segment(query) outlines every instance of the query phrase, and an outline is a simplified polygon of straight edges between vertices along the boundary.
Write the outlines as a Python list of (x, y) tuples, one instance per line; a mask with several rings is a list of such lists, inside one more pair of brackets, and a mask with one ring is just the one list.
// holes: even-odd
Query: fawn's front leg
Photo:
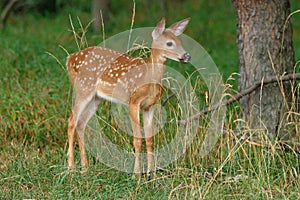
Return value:
[(144, 110), (143, 116), (145, 137), (147, 153), (148, 164), (147, 173), (149, 175), (151, 175), (151, 173), (154, 169), (154, 157), (153, 153), (154, 147), (154, 123), (153, 119), (154, 115), (154, 105), (147, 110)]
[(138, 105), (134, 104), (130, 104), (129, 106), (129, 110), (132, 127), (133, 133), (133, 142), (135, 153), (135, 159), (134, 170), (134, 174), (140, 175), (141, 174), (140, 161), (140, 155), (142, 148), (142, 136), (140, 128), (139, 110), (140, 108), (138, 103)]

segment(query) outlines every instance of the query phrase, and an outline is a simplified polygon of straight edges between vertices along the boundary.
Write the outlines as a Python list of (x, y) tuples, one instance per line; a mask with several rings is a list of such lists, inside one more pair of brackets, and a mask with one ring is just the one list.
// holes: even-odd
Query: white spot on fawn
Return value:
[(138, 78), (141, 78), (143, 74), (142, 71), (140, 74), (139, 72)]

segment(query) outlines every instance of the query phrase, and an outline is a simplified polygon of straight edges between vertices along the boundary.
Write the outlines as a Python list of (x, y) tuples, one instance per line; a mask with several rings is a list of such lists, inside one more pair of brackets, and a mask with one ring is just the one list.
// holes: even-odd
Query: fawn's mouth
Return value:
[(179, 59), (180, 62), (185, 63), (189, 62), (191, 59), (191, 57), (189, 53), (185, 53), (182, 57), (182, 58)]

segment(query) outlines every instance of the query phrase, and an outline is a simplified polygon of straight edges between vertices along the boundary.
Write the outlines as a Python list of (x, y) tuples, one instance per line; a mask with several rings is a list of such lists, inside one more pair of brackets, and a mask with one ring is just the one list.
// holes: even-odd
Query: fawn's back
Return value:
[[(143, 88), (148, 90), (142, 93), (153, 94), (149, 91), (154, 88), (145, 87), (150, 85), (155, 86), (162, 84), (161, 81), (162, 77), (158, 75), (163, 73), (163, 66), (156, 64), (149, 64), (149, 58), (145, 58), (133, 57), (104, 47), (94, 46), (95, 47), (90, 47), (83, 50), (69, 55), (67, 61), (67, 65), (69, 77), (77, 95), (92, 95), (96, 93), (98, 97), (111, 101), (124, 104), (128, 104), (131, 96), (138, 90), (140, 95)], [(158, 89), (159, 93), (161, 93), (161, 89)], [(154, 96), (158, 95), (156, 92)]]

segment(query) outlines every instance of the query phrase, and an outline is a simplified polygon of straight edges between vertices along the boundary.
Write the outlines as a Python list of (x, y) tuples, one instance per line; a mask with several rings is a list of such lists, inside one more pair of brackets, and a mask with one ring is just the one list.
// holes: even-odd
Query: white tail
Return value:
[(69, 55), (66, 63), (70, 80), (75, 91), (75, 100), (72, 114), (69, 118), (68, 123), (68, 140), (69, 144), (68, 155), (68, 168), (74, 167), (74, 137), (75, 129), (77, 130), (79, 147), (82, 166), (85, 170), (88, 164), (86, 154), (84, 140), (84, 133), (87, 123), (96, 111), (99, 104), (103, 99), (118, 103), (128, 105), (134, 138), (135, 158), (134, 173), (140, 173), (140, 154), (142, 146), (142, 138), (139, 115), (140, 109), (143, 109), (144, 128), (148, 161), (148, 172), (154, 171), (153, 142), (153, 113), (153, 106), (163, 93), (163, 78), (165, 70), (165, 63), (167, 59), (171, 59), (185, 63), (189, 62), (191, 56), (183, 49), (180, 40), (176, 37), (184, 32), (190, 18), (177, 22), (165, 30), (165, 19), (163, 18), (157, 25), (152, 34), (153, 39), (150, 58), (136, 58), (102, 47), (90, 47), (76, 53)]

